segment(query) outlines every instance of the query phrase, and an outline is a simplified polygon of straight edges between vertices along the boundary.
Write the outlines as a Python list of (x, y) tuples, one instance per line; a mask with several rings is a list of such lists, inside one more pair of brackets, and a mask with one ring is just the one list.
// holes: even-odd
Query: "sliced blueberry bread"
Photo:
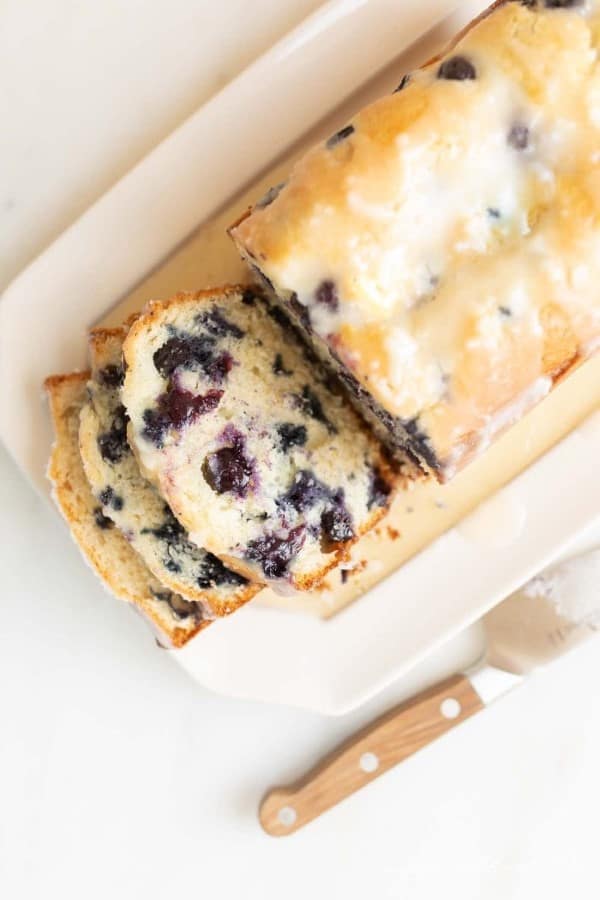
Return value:
[(191, 294), (180, 294), (165, 302), (152, 302), (132, 326), (124, 345), (126, 373), (121, 397), (130, 419), (130, 437), (144, 473), (156, 484), (194, 543), (205, 547), (245, 577), (279, 588), (309, 589), (341, 560), (348, 545), (383, 517), (400, 473), (392, 469), (381, 447), (335, 387), (331, 385), (310, 352), (277, 310), (271, 310), (259, 294), (243, 287), (228, 287)]
[(86, 389), (89, 373), (50, 376), (45, 382), (55, 433), (55, 438), (48, 469), (48, 475), (53, 484), (55, 500), (85, 558), (110, 592), (120, 599), (135, 605), (154, 627), (162, 643), (175, 647), (181, 647), (211, 622), (205, 618), (201, 605), (187, 601), (158, 582), (110, 519), (104, 516), (102, 509), (93, 495), (86, 479), (79, 451), (78, 438), (80, 412), (86, 398)]
[(115, 523), (150, 570), (160, 582), (186, 599), (201, 604), (210, 618), (231, 613), (257, 593), (261, 586), (248, 583), (241, 575), (226, 568), (219, 558), (191, 543), (184, 529), (153, 485), (142, 476), (138, 463), (127, 441), (127, 416), (121, 403), (120, 390), (123, 379), (122, 350), (127, 328), (114, 329), (99, 329), (91, 332), (89, 341), (92, 373), (88, 386), (88, 399), (81, 411), (79, 439), (81, 455), (87, 479), (104, 515)]

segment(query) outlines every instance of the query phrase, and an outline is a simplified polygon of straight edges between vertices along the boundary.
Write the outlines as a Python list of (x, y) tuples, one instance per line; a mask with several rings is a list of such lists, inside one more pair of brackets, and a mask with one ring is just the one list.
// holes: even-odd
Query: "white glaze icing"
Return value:
[[(520, 406), (519, 399), (539, 378), (558, 374), (576, 357), (588, 354), (600, 335), (600, 179), (598, 145), (600, 138), (600, 0), (592, 0), (578, 7), (565, 9), (528, 8), (518, 3), (505, 3), (472, 29), (445, 57), (461, 56), (472, 63), (477, 77), (460, 81), (439, 78), (439, 62), (413, 73), (405, 90), (381, 100), (352, 118), (353, 132), (342, 141), (313, 149), (296, 165), (288, 184), (270, 206), (256, 211), (233, 230), (234, 236), (284, 296), (294, 292), (310, 313), (312, 326), (387, 411), (403, 419), (416, 418), (444, 467), (464, 463), (465, 447), (486, 446), (493, 417), (506, 421), (503, 409)], [(337, 310), (318, 303), (318, 289), (326, 279), (336, 284)]]

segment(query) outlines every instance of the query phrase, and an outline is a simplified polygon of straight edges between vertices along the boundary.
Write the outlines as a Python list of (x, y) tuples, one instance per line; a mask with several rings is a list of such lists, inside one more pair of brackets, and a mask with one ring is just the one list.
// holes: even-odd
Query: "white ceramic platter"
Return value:
[[(85, 214), (7, 288), (0, 305), (0, 437), (38, 491), (49, 493), (44, 473), (52, 437), (40, 386), (47, 373), (85, 367), (85, 330), (154, 269), (199, 226), (254, 177), (380, 69), (398, 58), (398, 72), (403, 71), (401, 53), (438, 22), (429, 50), (433, 52), (486, 4), (479, 2), (461, 4), (447, 0), (336, 0), (326, 4), (185, 122)], [(333, 714), (355, 707), (393, 681), (437, 647), (455, 637), (454, 656), (473, 652), (473, 643), (456, 637), (497, 601), (577, 542), (600, 540), (600, 412), (596, 414), (482, 507), (361, 599), (330, 620), (251, 605), (215, 626), (174, 656), (201, 683), (223, 693), (297, 705)]]

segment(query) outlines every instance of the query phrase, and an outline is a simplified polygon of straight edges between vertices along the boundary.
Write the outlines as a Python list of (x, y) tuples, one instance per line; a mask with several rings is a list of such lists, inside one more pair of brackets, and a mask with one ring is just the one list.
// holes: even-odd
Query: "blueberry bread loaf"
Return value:
[(153, 626), (163, 644), (179, 647), (185, 644), (209, 623), (199, 604), (189, 602), (166, 588), (157, 581), (110, 519), (105, 517), (87, 482), (79, 453), (78, 438), (80, 410), (86, 398), (86, 389), (89, 373), (52, 376), (45, 381), (55, 432), (55, 439), (49, 464), (48, 475), (53, 484), (55, 501), (69, 525), (73, 536), (84, 556), (109, 591), (119, 598), (134, 605)]
[(394, 447), (409, 447), (429, 470), (445, 481), (551, 390), (555, 382), (600, 347), (600, 0), (527, 0), (497, 3), (465, 31), (444, 55), (404, 77), (395, 92), (358, 113), (347, 125), (297, 163), (286, 183), (272, 190), (230, 230), (238, 248), (349, 389), (363, 413)]
[(123, 380), (122, 349), (127, 328), (106, 330), (101, 328), (92, 332), (89, 339), (92, 376), (88, 384), (88, 399), (82, 408), (79, 435), (81, 456), (88, 481), (104, 516), (114, 522), (157, 579), (171, 590), (182, 595), (187, 600), (199, 603), (210, 618), (231, 613), (257, 593), (260, 588), (224, 566), (220, 559), (190, 542), (185, 531), (158, 492), (141, 474), (137, 461), (127, 441), (127, 417), (120, 398), (120, 388)]
[(230, 287), (190, 294), (179, 294), (167, 302), (150, 304), (132, 326), (124, 345), (126, 372), (121, 397), (130, 419), (130, 437), (143, 471), (158, 487), (193, 542), (208, 549), (245, 577), (283, 589), (308, 589), (339, 561), (348, 545), (377, 522), (386, 510), (397, 475), (391, 468), (381, 448), (338, 391), (334, 392), (308, 349), (301, 343), (279, 310), (272, 311), (255, 292), (242, 288)]

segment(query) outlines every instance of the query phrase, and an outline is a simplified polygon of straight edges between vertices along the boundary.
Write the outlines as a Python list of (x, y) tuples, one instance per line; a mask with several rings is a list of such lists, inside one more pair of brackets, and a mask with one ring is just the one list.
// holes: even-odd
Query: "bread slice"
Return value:
[(89, 340), (92, 373), (88, 386), (88, 398), (81, 411), (79, 438), (81, 456), (88, 481), (104, 515), (115, 523), (153, 574), (161, 583), (187, 600), (200, 603), (209, 618), (229, 614), (249, 600), (260, 590), (260, 586), (247, 582), (242, 576), (226, 568), (217, 557), (191, 543), (185, 531), (154, 486), (142, 476), (136, 459), (126, 439), (127, 417), (120, 398), (120, 388), (124, 375), (122, 360), (122, 347), (128, 328), (98, 329), (91, 332)]
[(399, 472), (393, 471), (381, 447), (339, 392), (332, 387), (310, 352), (276, 310), (271, 310), (259, 294), (242, 287), (230, 287), (178, 295), (165, 302), (151, 302), (132, 326), (124, 345), (126, 372), (121, 398), (130, 418), (130, 438), (145, 474), (155, 483), (194, 542), (205, 547), (241, 574), (281, 591), (310, 589), (343, 558), (349, 545), (384, 516)]
[(132, 604), (144, 615), (154, 628), (163, 644), (180, 648), (210, 623), (199, 604), (189, 602), (167, 589), (155, 579), (121, 533), (104, 515), (87, 482), (79, 453), (78, 436), (80, 410), (86, 398), (86, 388), (89, 372), (50, 376), (45, 382), (55, 433), (55, 439), (48, 467), (48, 475), (53, 485), (53, 495), (56, 503), (70, 527), (71, 533), (85, 558), (110, 592), (120, 599)]
[(232, 227), (231, 234), (244, 259), (264, 280), (328, 366), (339, 376), (365, 417), (394, 448), (409, 448), (440, 481), (447, 481), (600, 347), (600, 179), (598, 175), (600, 119), (597, 113), (600, 0), (501, 0), (466, 28), (442, 55), (404, 77), (394, 93), (357, 112), (346, 126), (298, 160), (286, 182), (273, 189)]

